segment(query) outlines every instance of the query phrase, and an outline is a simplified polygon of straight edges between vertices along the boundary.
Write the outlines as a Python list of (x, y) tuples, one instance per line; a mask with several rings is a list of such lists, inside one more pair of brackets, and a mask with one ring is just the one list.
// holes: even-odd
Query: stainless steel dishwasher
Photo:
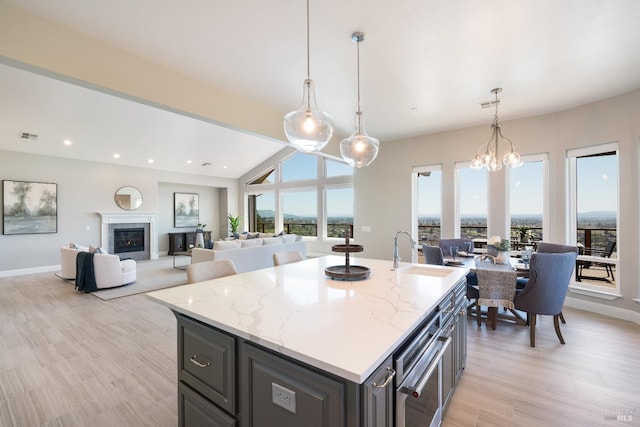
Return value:
[(398, 355), (394, 361), (396, 372), (396, 427), (412, 427), (439, 426), (442, 418), (442, 357), (451, 344), (451, 338), (442, 336), (440, 320), (440, 309), (429, 318), (425, 325), (415, 337)]

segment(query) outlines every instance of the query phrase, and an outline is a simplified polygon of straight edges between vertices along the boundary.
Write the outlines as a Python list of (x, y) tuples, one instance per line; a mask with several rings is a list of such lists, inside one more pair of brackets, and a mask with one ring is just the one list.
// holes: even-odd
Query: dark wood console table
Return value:
[[(186, 252), (196, 246), (196, 233), (194, 230), (189, 232), (180, 232), (168, 233), (169, 237), (169, 248), (168, 255), (173, 255), (177, 252)], [(211, 240), (211, 231), (204, 231), (203, 233), (205, 248)]]

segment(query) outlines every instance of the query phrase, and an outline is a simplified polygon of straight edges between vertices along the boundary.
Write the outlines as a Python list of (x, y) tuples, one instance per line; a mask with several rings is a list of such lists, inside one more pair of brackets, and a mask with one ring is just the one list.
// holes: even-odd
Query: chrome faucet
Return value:
[(411, 236), (407, 231), (400, 231), (396, 232), (394, 237), (393, 260), (393, 268), (394, 270), (398, 268), (400, 259), (398, 252), (398, 238), (400, 234), (404, 234), (408, 236), (410, 240), (411, 248), (415, 248), (416, 244), (416, 243)]

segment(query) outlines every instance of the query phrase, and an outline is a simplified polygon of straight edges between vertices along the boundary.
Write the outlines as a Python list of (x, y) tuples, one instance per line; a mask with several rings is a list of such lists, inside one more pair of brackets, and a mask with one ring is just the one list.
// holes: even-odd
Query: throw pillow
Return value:
[(241, 241), (237, 240), (239, 241), (215, 241), (213, 249), (216, 250), (224, 250), (237, 249), (241, 247)]
[(263, 239), (258, 238), (256, 239), (243, 240), (241, 243), (241, 248), (262, 246), (263, 242)]
[(86, 252), (89, 251), (89, 247), (84, 246), (76, 244), (72, 242), (71, 244), (70, 242), (70, 248), (75, 249)]
[(270, 237), (268, 238), (264, 238), (263, 240), (263, 244), (266, 245), (280, 244), (283, 242), (281, 237)]
[(290, 243), (295, 243), (296, 241), (297, 235), (295, 234), (285, 234), (283, 237), (283, 241), (285, 244)]

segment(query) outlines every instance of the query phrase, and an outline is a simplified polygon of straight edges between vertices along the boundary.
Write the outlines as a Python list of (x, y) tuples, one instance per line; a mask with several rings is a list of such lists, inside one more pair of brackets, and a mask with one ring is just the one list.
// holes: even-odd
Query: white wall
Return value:
[(168, 239), (166, 233), (178, 230), (173, 227), (173, 191), (198, 193), (201, 212), (200, 222), (206, 223), (216, 239), (220, 234), (220, 215), (226, 216), (226, 212), (220, 213), (219, 191), (224, 190), (230, 205), (237, 205), (237, 180), (166, 172), (146, 168), (124, 167), (98, 163), (5, 151), (0, 151), (0, 179), (57, 183), (58, 233), (49, 234), (0, 235), (0, 277), (16, 270), (30, 269), (34, 271), (50, 268), (60, 264), (59, 247), (73, 242), (96, 246), (100, 245), (100, 217), (97, 212), (125, 212), (115, 204), (114, 193), (120, 186), (129, 185), (139, 188), (143, 195), (143, 205), (135, 212), (158, 213), (159, 250), (160, 254), (168, 250)]
[[(620, 148), (620, 231), (618, 239), (619, 264), (619, 280), (623, 297), (610, 302), (583, 296), (571, 295), (576, 299), (640, 312), (638, 304), (632, 300), (640, 294), (638, 262), (640, 257), (638, 241), (639, 231), (639, 210), (638, 175), (640, 124), (640, 89), (630, 93), (558, 113), (512, 121), (503, 123), (503, 133), (513, 140), (521, 154), (532, 154), (545, 152), (549, 154), (550, 192), (550, 229), (546, 241), (565, 242), (568, 234), (567, 225), (566, 149), (617, 141)], [(443, 168), (443, 237), (453, 237), (454, 199), (453, 168), (456, 161), (468, 161), (474, 156), (477, 147), (489, 138), (491, 116), (487, 118), (487, 126), (464, 129), (382, 143), (378, 157), (372, 165), (356, 172), (354, 179), (355, 207), (354, 227), (365, 250), (362, 256), (391, 260), (393, 235), (398, 229), (411, 230), (411, 170), (413, 166), (441, 163)], [(489, 225), (499, 234), (508, 227), (504, 210), (504, 172), (492, 173), (490, 211), (500, 213)], [(401, 258), (411, 260), (408, 242), (401, 241)], [(371, 232), (362, 232), (362, 226), (371, 226)]]

